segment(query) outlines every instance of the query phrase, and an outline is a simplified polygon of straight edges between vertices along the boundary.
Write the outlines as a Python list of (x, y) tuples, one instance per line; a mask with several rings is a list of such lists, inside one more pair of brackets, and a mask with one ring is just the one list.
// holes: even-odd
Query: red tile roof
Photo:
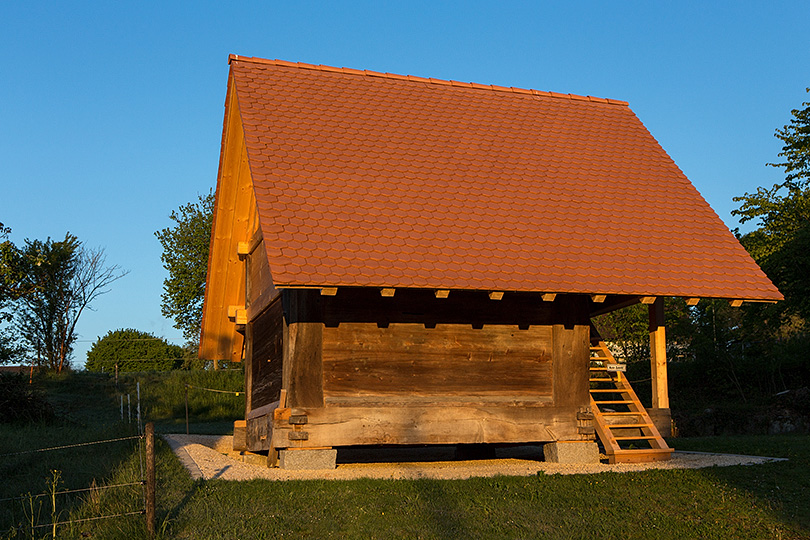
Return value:
[(782, 296), (627, 105), (621, 101), (279, 61), (231, 57), (231, 65), (263, 235), (273, 279), (277, 286), (356, 286), (655, 295), (776, 300)]

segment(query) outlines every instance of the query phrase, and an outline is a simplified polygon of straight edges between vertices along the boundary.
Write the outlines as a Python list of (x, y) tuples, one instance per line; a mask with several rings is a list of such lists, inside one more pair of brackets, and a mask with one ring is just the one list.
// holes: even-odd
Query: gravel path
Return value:
[[(495, 459), (467, 461), (453, 461), (453, 447), (438, 447), (379, 450), (363, 449), (339, 450), (337, 468), (333, 470), (291, 471), (266, 467), (256, 455), (245, 457), (232, 450), (232, 436), (188, 435), (162, 435), (193, 478), (237, 480), (265, 479), (276, 480), (324, 479), (345, 480), (361, 478), (400, 479), (432, 478), (437, 479), (461, 479), (502, 475), (519, 476), (531, 476), (541, 471), (547, 474), (572, 474), (639, 471), (649, 469), (680, 469), (738, 465), (750, 465), (783, 460), (779, 458), (677, 451), (669, 461), (634, 464), (591, 464), (561, 465), (541, 461), (539, 447), (521, 447), (498, 449)], [(374, 459), (388, 459), (382, 464)]]

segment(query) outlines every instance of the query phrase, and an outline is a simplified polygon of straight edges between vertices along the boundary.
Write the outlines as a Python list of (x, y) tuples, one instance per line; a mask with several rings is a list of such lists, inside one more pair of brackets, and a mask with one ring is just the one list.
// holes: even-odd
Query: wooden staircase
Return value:
[(594, 426), (597, 434), (603, 445), (610, 463), (625, 463), (657, 461), (670, 459), (672, 452), (654, 425), (650, 417), (622, 372), (610, 367), (619, 365), (604, 342), (600, 340), (591, 348), (590, 383), (590, 402), (594, 417)]

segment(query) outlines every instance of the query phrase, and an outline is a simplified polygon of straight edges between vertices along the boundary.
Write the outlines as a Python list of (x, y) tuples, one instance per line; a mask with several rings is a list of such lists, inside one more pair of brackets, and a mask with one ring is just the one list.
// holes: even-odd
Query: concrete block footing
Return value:
[(584, 463), (599, 463), (599, 453), (597, 443), (588, 441), (556, 441), (558, 442), (548, 443), (543, 446), (544, 454), (546, 462), (563, 464)]
[(657, 430), (658, 430), (662, 437), (669, 437), (673, 436), (673, 424), (671, 414), (671, 410), (668, 408), (648, 408), (647, 411)]
[(283, 449), (279, 451), (279, 459), (278, 464), (280, 468), (290, 470), (306, 470), (329, 469), (335, 469), (336, 465), (337, 449)]

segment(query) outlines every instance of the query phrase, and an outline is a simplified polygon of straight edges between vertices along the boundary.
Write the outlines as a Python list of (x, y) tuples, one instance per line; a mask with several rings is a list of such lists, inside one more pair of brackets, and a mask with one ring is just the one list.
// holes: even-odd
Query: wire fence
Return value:
[[(48, 483), (48, 491), (41, 493), (24, 495), (0, 499), (0, 503), (21, 505), (25, 523), (19, 521), (10, 529), (0, 530), (0, 534), (15, 536), (26, 532), (33, 538), (35, 530), (51, 528), (53, 538), (57, 538), (57, 528), (82, 523), (140, 515), (146, 515), (146, 525), (150, 537), (154, 537), (156, 479), (155, 474), (154, 427), (153, 423), (148, 423), (145, 431), (141, 419), (140, 382), (136, 386), (136, 407), (137, 435), (116, 437), (6, 453), (0, 454), (0, 458), (13, 458), (18, 456), (33, 455), (50, 452), (68, 452), (72, 449), (137, 440), (138, 466), (139, 477), (133, 481), (97, 486), (94, 479), (91, 487), (58, 490), (61, 471), (51, 469), (52, 478)], [(57, 498), (89, 493), (93, 495), (118, 489), (131, 488), (137, 486), (141, 487), (138, 508), (87, 517), (77, 517), (70, 519), (59, 519), (63, 511), (72, 511), (70, 501), (57, 505)], [(41, 512), (41, 501), (35, 510), (35, 502), (47, 497), (50, 502), (50, 521), (46, 523), (38, 523)], [(130, 394), (127, 398), (130, 424), (132, 420)], [(123, 393), (120, 400), (121, 418), (123, 422)], [(13, 522), (15, 513), (12, 507), (11, 517)]]
[[(30, 494), (0, 499), (0, 503), (12, 504), (16, 503), (21, 505), (24, 522), (18, 522), (14, 527), (0, 531), (4, 535), (28, 533), (32, 537), (35, 530), (51, 528), (53, 538), (57, 538), (57, 528), (82, 523), (145, 514), (147, 510), (145, 503), (146, 492), (149, 488), (141, 466), (139, 478), (134, 481), (81, 488), (58, 490), (61, 475), (60, 471), (52, 470), (53, 477), (48, 483), (48, 491), (36, 494)], [(58, 519), (64, 510), (71, 510), (71, 501), (60, 502), (64, 496), (90, 493), (94, 494), (124, 488), (139, 486), (144, 498), (138, 497), (139, 504), (136, 509), (103, 514), (89, 517), (78, 517), (70, 519)], [(137, 450), (140, 455), (144, 445), (145, 435), (142, 433), (135, 436), (117, 437), (99, 440), (0, 454), (2, 458), (48, 452), (64, 452), (75, 448), (109, 444), (119, 442), (137, 440)], [(35, 508), (34, 501), (44, 498), (49, 498), (51, 520), (46, 523), (40, 523), (41, 506)], [(12, 516), (16, 513), (12, 508)]]

